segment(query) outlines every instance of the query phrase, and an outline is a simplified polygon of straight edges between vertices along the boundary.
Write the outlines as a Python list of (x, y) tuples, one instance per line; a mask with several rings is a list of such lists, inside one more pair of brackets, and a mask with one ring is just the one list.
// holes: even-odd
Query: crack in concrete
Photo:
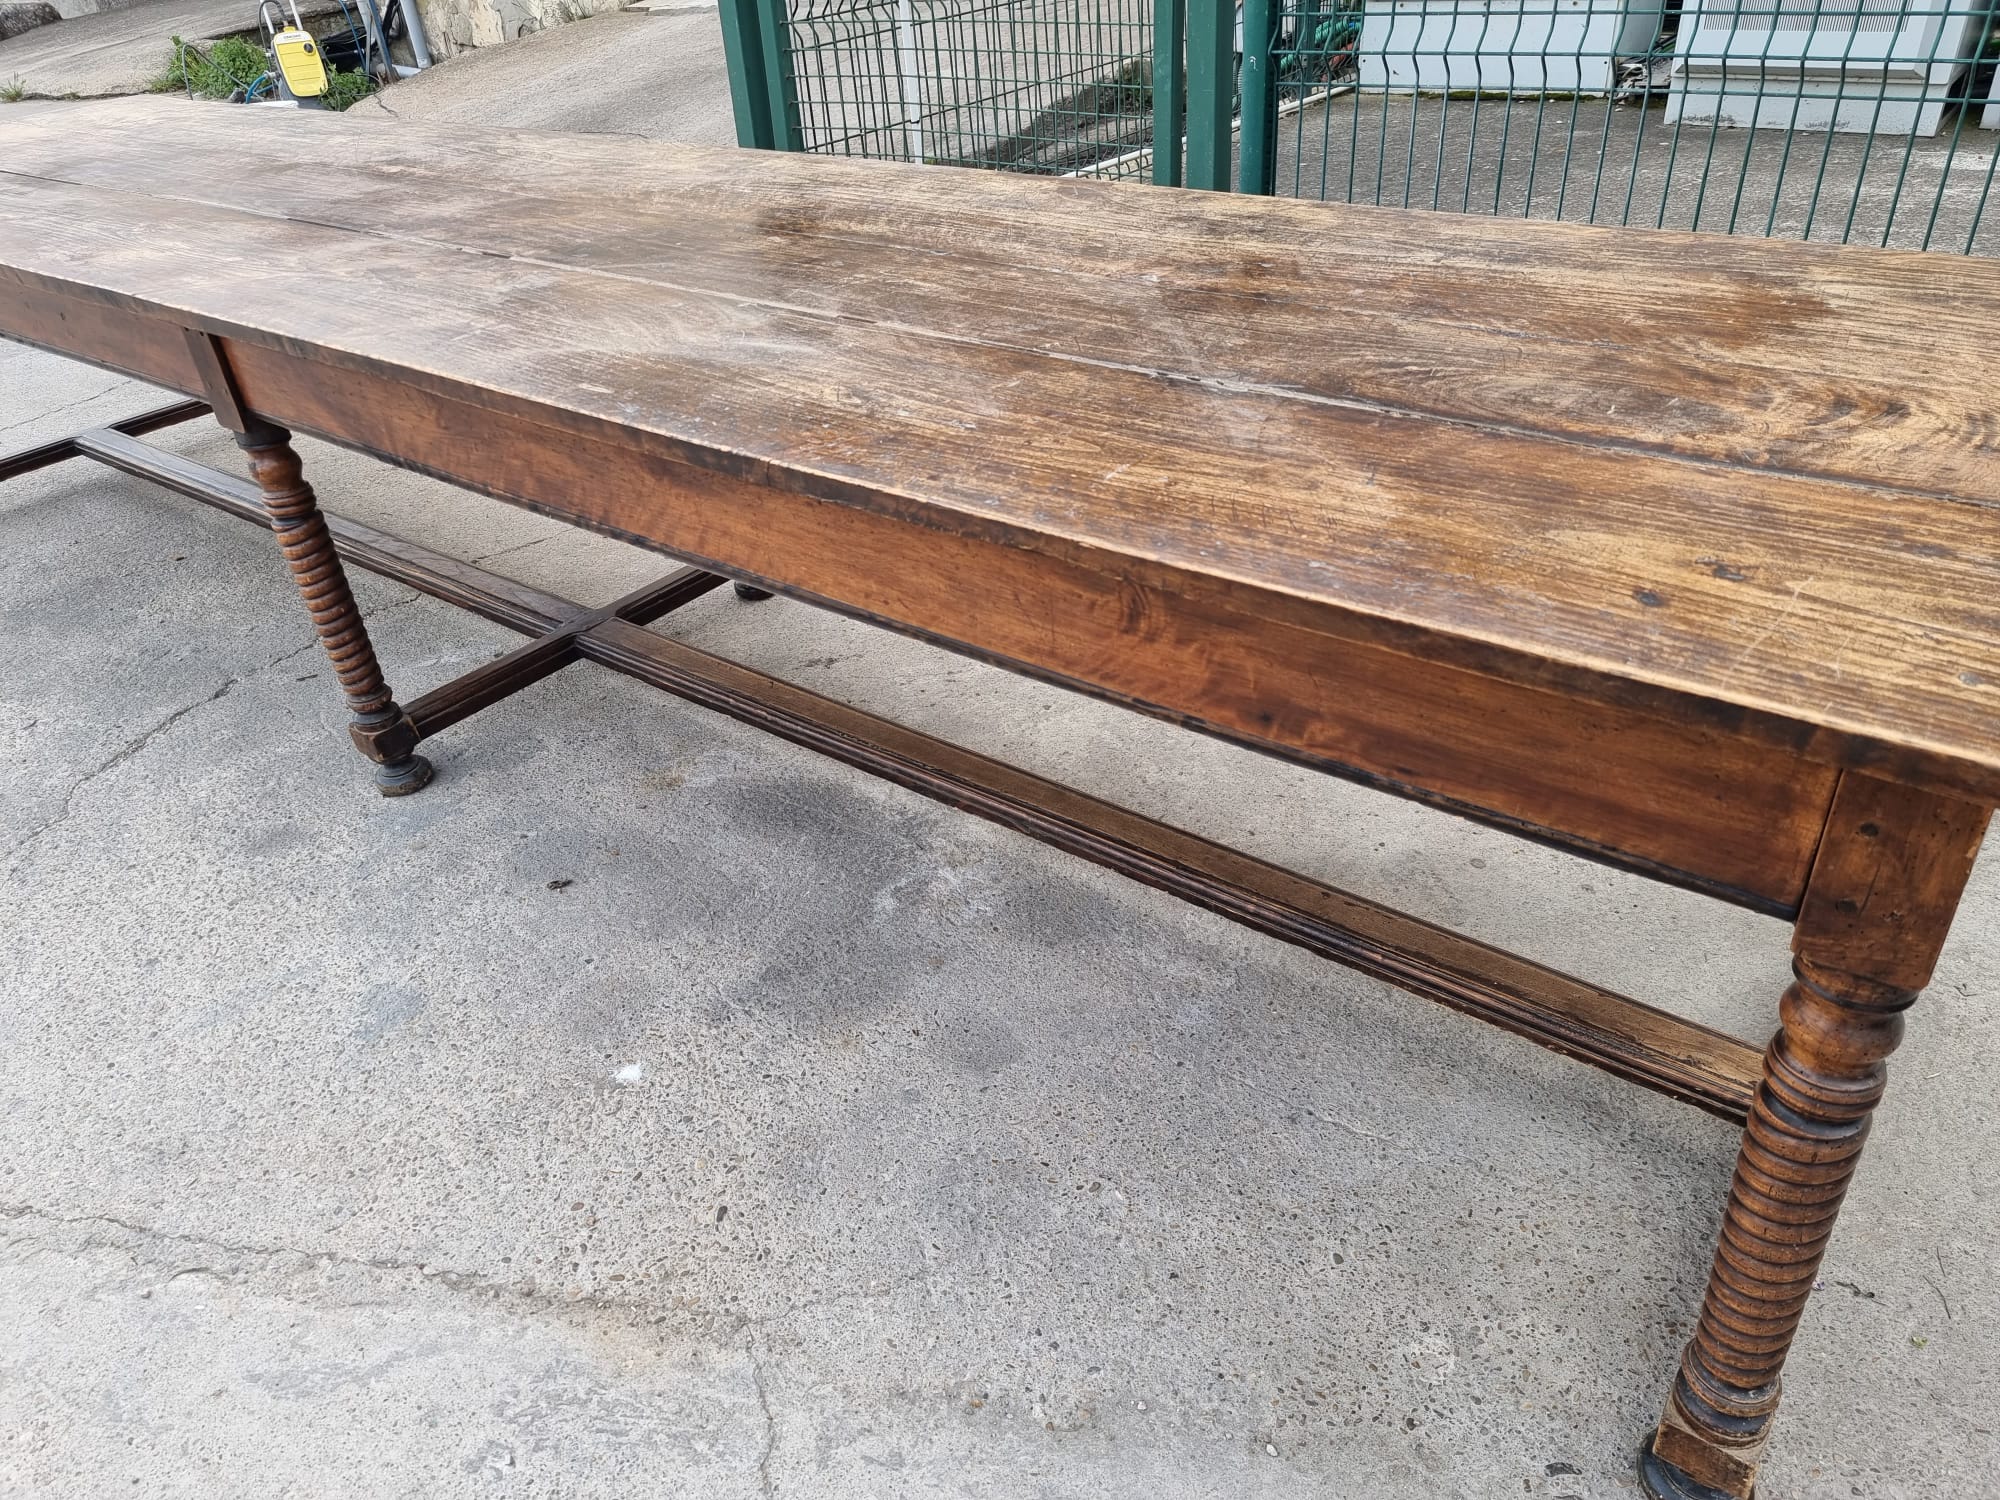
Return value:
[(552, 533), (523, 543), (510, 545), (472, 558), (467, 561), (475, 565), (542, 545), (553, 539), (556, 534)]
[[(314, 650), (320, 644), (316, 635), (307, 642), (241, 674), (228, 678), (206, 695), (171, 712), (147, 730), (132, 739), (102, 763), (74, 780), (63, 794), (57, 812), (25, 834), (7, 849), (11, 874), (18, 870), (20, 857), (45, 834), (71, 817), (77, 797), (88, 785), (135, 757), (192, 713), (227, 696), (238, 687)], [(364, 619), (374, 619), (423, 600), (427, 595), (415, 592), (363, 615)]]
[[(63, 1214), (28, 1203), (0, 1201), (0, 1221), (26, 1221), (78, 1232), (73, 1239), (44, 1242), (31, 1231), (6, 1236), (0, 1248), (31, 1247), (73, 1256), (92, 1250), (111, 1250), (138, 1257), (148, 1250), (184, 1248), (192, 1254), (152, 1261), (159, 1288), (196, 1276), (234, 1287), (259, 1274), (276, 1280), (328, 1267), (415, 1278), (453, 1292), (472, 1292), (489, 1301), (503, 1297), (542, 1311), (564, 1314), (606, 1312), (645, 1318), (651, 1310), (642, 1302), (593, 1295), (581, 1297), (541, 1289), (531, 1280), (503, 1281), (480, 1273), (441, 1268), (432, 1263), (386, 1256), (357, 1256), (287, 1244), (232, 1242), (201, 1234), (167, 1230), (108, 1213)], [(780, 1437), (766, 1367), (756, 1329), (815, 1307), (861, 1297), (879, 1300), (906, 1285), (928, 1280), (927, 1270), (863, 1291), (809, 1299), (760, 1318), (736, 1314), (707, 1334), (718, 1344), (727, 1344), (729, 1325), (740, 1335), (762, 1426), (762, 1439), (755, 1466), (759, 1495), (774, 1500), (780, 1491), (773, 1471)], [(648, 1320), (656, 1325), (667, 1320), (655, 1315)]]
[(764, 1424), (764, 1440), (757, 1466), (760, 1494), (767, 1497), (776, 1495), (770, 1469), (776, 1448), (777, 1431), (765, 1380), (762, 1359), (757, 1347), (754, 1334), (746, 1334), (745, 1347), (750, 1364), (752, 1378)]
[[(533, 1277), (498, 1278), (479, 1272), (440, 1267), (434, 1262), (383, 1256), (366, 1257), (279, 1243), (236, 1243), (205, 1235), (167, 1230), (106, 1213), (65, 1215), (28, 1203), (0, 1201), (0, 1221), (26, 1220), (85, 1231), (78, 1249), (109, 1248), (131, 1251), (133, 1246), (90, 1234), (91, 1229), (111, 1229), (151, 1246), (184, 1246), (203, 1253), (202, 1261), (174, 1266), (162, 1285), (188, 1275), (206, 1275), (232, 1285), (243, 1274), (285, 1275), (285, 1268), (271, 1263), (288, 1259), (320, 1267), (334, 1267), (377, 1274), (412, 1275), (449, 1291), (509, 1300), (554, 1312), (591, 1311), (644, 1316), (656, 1310), (642, 1299), (593, 1291), (581, 1294), (545, 1288)], [(879, 1302), (907, 1286), (929, 1281), (930, 1271), (926, 1268), (881, 1286), (811, 1298), (762, 1315), (687, 1312), (691, 1322), (708, 1324), (719, 1343), (733, 1330), (744, 1339), (769, 1429), (764, 1465), (774, 1456), (776, 1433), (754, 1332), (819, 1308), (860, 1300)], [(215, 1253), (261, 1264), (234, 1268), (205, 1263)]]
[(195, 711), (225, 697), (237, 687), (313, 649), (318, 643), (316, 636), (302, 647), (291, 650), (245, 673), (227, 678), (216, 688), (203, 697), (174, 710), (144, 732), (130, 740), (110, 757), (71, 783), (64, 793), (57, 812), (13, 844), (8, 851), (10, 858), (21, 855), (45, 834), (71, 816), (76, 799), (85, 787), (136, 756)]
[(204, 697), (175, 710), (143, 733), (129, 741), (110, 757), (71, 783), (64, 793), (57, 811), (14, 843), (8, 850), (10, 858), (22, 855), (44, 835), (70, 817), (77, 797), (86, 786), (135, 756), (188, 715), (226, 695), (244, 679), (232, 676)]
[[(504, 1281), (478, 1273), (439, 1267), (430, 1262), (348, 1255), (335, 1251), (282, 1244), (234, 1243), (202, 1235), (165, 1230), (109, 1214), (64, 1215), (23, 1203), (0, 1202), (0, 1219), (17, 1221), (25, 1219), (87, 1231), (95, 1227), (114, 1229), (151, 1244), (182, 1246), (267, 1263), (288, 1258), (318, 1265), (389, 1274), (411, 1274), (454, 1291), (475, 1291), (566, 1308), (581, 1304), (637, 1310), (640, 1305), (601, 1297), (564, 1297), (541, 1289), (531, 1280)], [(194, 1264), (175, 1267), (163, 1285), (188, 1275), (205, 1275), (231, 1283), (244, 1269)], [(81, 1248), (128, 1248), (86, 1234)], [(283, 1268), (266, 1264), (258, 1268), (275, 1273)]]
[(68, 410), (89, 404), (133, 384), (130, 380), (121, 378), (112, 384), (92, 394), (40, 412), (35, 416), (0, 425), (0, 433), (9, 432)]
[(931, 1282), (932, 1270), (926, 1267), (889, 1281), (853, 1290), (831, 1292), (787, 1303), (783, 1307), (770, 1312), (756, 1314), (737, 1312), (730, 1317), (733, 1327), (742, 1331), (754, 1351), (754, 1330), (780, 1326), (802, 1315), (825, 1309), (837, 1308), (847, 1304), (887, 1301), (905, 1289)]

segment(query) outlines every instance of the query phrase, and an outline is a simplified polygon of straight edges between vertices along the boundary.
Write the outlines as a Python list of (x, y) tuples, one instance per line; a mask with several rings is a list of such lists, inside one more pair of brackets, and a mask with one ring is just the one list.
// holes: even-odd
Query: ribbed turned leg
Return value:
[(1885, 1060), (1901, 1039), (1904, 1012), (1916, 994), (1816, 968), (1801, 958), (1781, 1007), (1782, 1027), (1767, 1052), (1763, 1079), (1746, 1126), (1711, 1276), (1695, 1334), (1686, 1349), (1661, 1424), (1641, 1464), (1647, 1487), (1660, 1500), (1739, 1500), (1752, 1494), (1757, 1465), (1781, 1392), (1780, 1373), (1812, 1288), (1886, 1079)]
[(1641, 1454), (1641, 1479), (1654, 1500), (1744, 1500), (1753, 1494), (1757, 1469), (1780, 1397), (1780, 1376), (1884, 1089), (1887, 1059), (1901, 1039), (1904, 1013), (1930, 978), (1988, 822), (1989, 808), (1847, 772), (1837, 788), (1794, 931), (1794, 972), (1742, 1140), (1710, 1279), (1694, 1336), (1684, 1352), (1661, 1422)]
[(261, 490), (282, 554), (301, 593), (353, 715), (349, 733), (358, 749), (376, 765), (375, 782), (383, 796), (401, 796), (417, 791), (432, 779), (433, 767), (415, 751), (419, 736), (383, 678), (369, 636), (310, 485), (302, 478), (302, 465), (286, 429), (254, 421), (235, 439), (246, 452), (251, 473)]

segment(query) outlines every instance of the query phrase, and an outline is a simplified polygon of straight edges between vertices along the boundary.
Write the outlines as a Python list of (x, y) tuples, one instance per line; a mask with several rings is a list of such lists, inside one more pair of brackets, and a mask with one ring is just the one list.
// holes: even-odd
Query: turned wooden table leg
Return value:
[(368, 633), (310, 485), (302, 478), (302, 465), (286, 429), (252, 419), (235, 439), (247, 454), (250, 471), (262, 492), (282, 554), (301, 593), (354, 717), (348, 729), (355, 745), (375, 766), (375, 783), (383, 796), (405, 796), (422, 788), (434, 775), (430, 761), (415, 752), (419, 737), (407, 714), (395, 701), (379, 667)]
[(1662, 1500), (1748, 1497), (1781, 1391), (1780, 1372), (1803, 1312), (1885, 1082), (1885, 1060), (1901, 1036), (1903, 1011), (1915, 1000), (1914, 992), (1877, 985), (1859, 976), (1818, 971), (1802, 956), (1781, 1006), (1782, 1027), (1767, 1052), (1764, 1078), (1746, 1125), (1711, 1277), (1695, 1335), (1685, 1350), (1664, 1417), (1641, 1462), (1646, 1488)]
[(1988, 810), (1847, 773), (1840, 784), (1795, 931), (1794, 983), (1787, 990), (1743, 1137), (1706, 1296), (1658, 1428), (1641, 1452), (1643, 1489), (1657, 1500), (1748, 1500), (1779, 1401), (1782, 1371), (1886, 1082), (1886, 1060), (1902, 1037), (1904, 1013), (1930, 975), (1987, 822)]

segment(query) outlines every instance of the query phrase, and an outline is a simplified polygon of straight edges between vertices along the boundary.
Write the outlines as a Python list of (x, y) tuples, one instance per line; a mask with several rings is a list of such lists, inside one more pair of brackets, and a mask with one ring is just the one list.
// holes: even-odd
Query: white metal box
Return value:
[(1615, 58), (1646, 54), (1659, 34), (1664, 0), (1398, 0), (1367, 0), (1357, 51), (1361, 87), (1422, 91), (1474, 90), (1495, 93), (1607, 93), (1615, 81)]
[(1988, 17), (1980, 0), (1686, 0), (1665, 118), (1742, 127), (1936, 135), (1953, 83), (1982, 43)]

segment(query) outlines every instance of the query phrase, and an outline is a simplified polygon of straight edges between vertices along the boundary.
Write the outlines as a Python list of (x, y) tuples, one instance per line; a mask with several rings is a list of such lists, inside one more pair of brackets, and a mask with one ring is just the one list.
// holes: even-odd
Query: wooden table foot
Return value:
[(358, 747), (375, 762), (373, 778), (377, 791), (384, 797), (406, 796), (420, 790), (434, 779), (435, 770), (428, 758), (411, 750), (399, 755), (377, 748), (384, 743), (400, 744), (406, 740), (413, 746), (416, 741), (416, 732), (406, 713), (393, 703), (379, 717), (357, 716), (350, 725), (350, 735)]
[(348, 732), (358, 750), (375, 764), (375, 785), (383, 796), (407, 796), (429, 783), (435, 773), (428, 759), (414, 752), (420, 736), (408, 714), (397, 704), (381, 672), (368, 633), (310, 485), (302, 477), (302, 464), (287, 430), (252, 418), (235, 439), (245, 452), (281, 550), (353, 714)]
[(1678, 1468), (1659, 1459), (1655, 1450), (1655, 1438), (1649, 1434), (1639, 1453), (1638, 1475), (1642, 1492), (1653, 1500), (1734, 1500), (1728, 1492), (1700, 1483)]

